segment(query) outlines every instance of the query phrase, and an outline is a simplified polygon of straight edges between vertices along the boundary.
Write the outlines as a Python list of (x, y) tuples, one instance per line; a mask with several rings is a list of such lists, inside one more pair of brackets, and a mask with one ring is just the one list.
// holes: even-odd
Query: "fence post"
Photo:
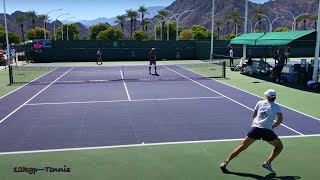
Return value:
[(12, 67), (11, 65), (8, 66), (9, 70), (9, 85), (12, 85), (13, 84), (13, 80)]
[(223, 72), (222, 77), (225, 78), (226, 78), (226, 61), (223, 61)]

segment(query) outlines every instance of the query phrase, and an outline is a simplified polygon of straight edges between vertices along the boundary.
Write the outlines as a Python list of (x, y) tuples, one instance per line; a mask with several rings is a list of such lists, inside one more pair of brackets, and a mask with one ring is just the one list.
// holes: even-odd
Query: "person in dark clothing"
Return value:
[(280, 49), (279, 52), (278, 62), (275, 67), (276, 69), (276, 81), (279, 82), (281, 77), (281, 73), (284, 67), (285, 63), (286, 57), (282, 49)]
[(151, 66), (154, 65), (155, 73), (155, 75), (158, 75), (157, 70), (156, 64), (157, 54), (155, 48), (152, 48), (149, 54), (149, 74), (151, 74)]
[(290, 47), (288, 47), (285, 53), (285, 59), (286, 57), (285, 62), (286, 65), (288, 61), (290, 61), (289, 57), (290, 53)]
[(249, 49), (248, 56), (247, 66), (251, 66), (253, 62), (252, 59), (252, 51), (250, 50)]

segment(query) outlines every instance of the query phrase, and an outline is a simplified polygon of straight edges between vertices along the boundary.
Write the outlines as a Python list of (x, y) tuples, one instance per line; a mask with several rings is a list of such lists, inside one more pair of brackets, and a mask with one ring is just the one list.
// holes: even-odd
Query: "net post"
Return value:
[(125, 79), (124, 66), (123, 67), (122, 65), (122, 80), (126, 80)]
[(223, 61), (223, 72), (222, 77), (225, 78), (226, 78), (226, 61)]
[(9, 85), (12, 85), (13, 83), (13, 79), (12, 66), (10, 65), (8, 66), (9, 72)]

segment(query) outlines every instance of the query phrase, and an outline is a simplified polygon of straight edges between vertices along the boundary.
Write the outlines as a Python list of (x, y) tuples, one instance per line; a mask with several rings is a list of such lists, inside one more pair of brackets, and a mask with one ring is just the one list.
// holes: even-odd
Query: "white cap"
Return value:
[(155, 48), (152, 48), (152, 50), (155, 50)]
[(269, 97), (276, 97), (276, 91), (272, 89), (268, 89), (270, 90), (267, 90), (264, 94)]

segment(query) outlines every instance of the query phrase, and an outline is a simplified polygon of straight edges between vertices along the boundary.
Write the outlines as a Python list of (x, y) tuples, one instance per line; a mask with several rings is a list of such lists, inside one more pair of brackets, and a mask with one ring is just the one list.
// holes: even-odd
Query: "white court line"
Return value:
[(20, 87), (16, 89), (1, 97), (0, 98), (1, 99), (7, 96), (20, 89), (28, 85), (33, 82), (46, 75), (57, 69), (57, 68), (54, 69), (48, 72), (37, 78), (33, 80), (28, 83), (27, 83)]
[(127, 100), (119, 100), (101, 101), (92, 101), (74, 102), (67, 102), (49, 103), (41, 103), (25, 104), (25, 106), (33, 106), (50, 105), (60, 105), (77, 104), (85, 104), (102, 103), (110, 103), (127, 102), (136, 102), (153, 101), (163, 101), (180, 100), (188, 100), (205, 99), (212, 99), (225, 98), (222, 96), (218, 96), (216, 97), (198, 97), (180, 98), (169, 98), (151, 99), (145, 99)]
[(123, 75), (123, 73), (124, 72), (120, 71), (123, 82), (126, 92), (127, 96), (129, 101), (131, 101), (131, 100), (128, 89), (127, 88)]
[[(252, 111), (253, 111), (253, 109), (233, 99), (218, 92), (198, 82), (194, 80), (189, 78), (189, 77), (183, 75), (167, 67), (166, 68), (176, 73), (185, 78), (190, 80), (195, 83), (205, 88), (222, 96), (242, 106)], [(298, 134), (303, 135), (305, 135), (300, 132), (283, 124), (280, 125), (284, 127), (285, 127), (290, 130)]]
[[(262, 97), (249, 92), (236, 87), (220, 81), (215, 79), (209, 78), (207, 78), (213, 81), (215, 81), (219, 83), (223, 84), (236, 89), (249, 94), (260, 98), (265, 99)], [(301, 114), (314, 119), (315, 120), (320, 121), (320, 119), (317, 118), (312, 116), (299, 111), (284, 105), (279, 103), (275, 103), (278, 104), (284, 107), (293, 111)], [(197, 72), (193, 71), (189, 69), (185, 69), (187, 70), (194, 73), (199, 75), (205, 77), (205, 76)]]
[(70, 69), (55, 80), (40, 91), (24, 103), (20, 106), (5, 117), (0, 121), (0, 124), (13, 114), (29, 102), (45, 90), (58, 80), (61, 78), (73, 69), (72, 67), (71, 69)]
[[(109, 149), (124, 148), (137, 147), (150, 146), (171, 145), (188, 144), (209, 143), (229, 142), (242, 141), (243, 141), (243, 138), (239, 138), (235, 139), (229, 139), (209, 140), (189, 141), (168, 142), (158, 143), (153, 143), (135, 144), (125, 145), (105, 146), (90, 147), (72, 148), (68, 148), (40, 150), (25, 151), (5, 152), (0, 152), (0, 155), (4, 155), (23, 154), (46, 153), (51, 152), (56, 152), (73, 151), (90, 150)], [(302, 135), (284, 136), (280, 136), (278, 137), (282, 139), (297, 138), (318, 137), (320, 137), (320, 134), (314, 134), (310, 135)]]

